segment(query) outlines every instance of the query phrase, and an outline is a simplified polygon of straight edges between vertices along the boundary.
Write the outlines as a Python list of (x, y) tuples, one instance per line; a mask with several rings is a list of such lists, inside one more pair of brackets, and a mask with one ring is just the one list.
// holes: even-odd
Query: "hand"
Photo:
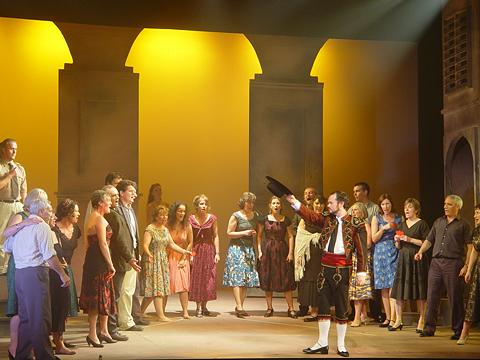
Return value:
[(261, 260), (262, 256), (263, 255), (261, 251), (259, 249), (258, 254), (258, 259)]
[(116, 272), (115, 268), (114, 268), (113, 264), (110, 264), (108, 269), (108, 273), (106, 277), (107, 280), (109, 280), (113, 278)]
[(133, 258), (128, 262), (136, 272), (140, 272), (141, 271), (141, 267), (138, 264), (138, 260), (135, 258)]
[(462, 277), (466, 275), (468, 266), (467, 265), (466, 263), (461, 269), (459, 275), (459, 277)]
[(293, 259), (293, 254), (289, 253), (287, 256), (286, 260), (287, 262), (291, 262)]
[(60, 278), (62, 282), (61, 288), (65, 288), (70, 286), (70, 281), (71, 281), (69, 277), (66, 274), (62, 274), (60, 277)]
[(180, 260), (182, 261), (179, 261), (177, 265), (178, 269), (181, 269), (185, 267), (185, 260)]
[(293, 204), (296, 200), (295, 196), (292, 194), (288, 194), (290, 195), (286, 195), (285, 198), (287, 201), (288, 202), (291, 204)]
[[(10, 180), (11, 179), (15, 176), (16, 176), (16, 168), (15, 166), (11, 168), (7, 174), (7, 176)], [(11, 165), (10, 163), (9, 165)]]
[(415, 254), (414, 259), (417, 261), (421, 261), (423, 256), (421, 256), (423, 255), (419, 252)]
[(467, 271), (467, 273), (465, 275), (464, 280), (465, 278), (465, 283), (469, 283), (471, 279), (471, 272)]
[(401, 239), (401, 236), (397, 235), (395, 235), (394, 238), (395, 242), (400, 243)]
[(382, 226), (383, 231), (384, 230), (388, 230), (391, 229), (391, 223), (388, 223)]
[(186, 255), (194, 256), (193, 255), (193, 253), (192, 252), (188, 250), (184, 250), (183, 254)]
[(256, 230), (252, 229), (248, 230), (245, 230), (246, 237), (247, 236), (255, 236), (257, 234)]
[(64, 262), (60, 262), (61, 265), (63, 269), (65, 269), (69, 266), (68, 265), (64, 260)]
[(217, 254), (215, 254), (215, 261), (214, 259), (216, 265), (220, 260), (220, 256), (217, 252)]
[(402, 235), (401, 237), (400, 235), (400, 240), (406, 242), (410, 242), (410, 240), (407, 235)]

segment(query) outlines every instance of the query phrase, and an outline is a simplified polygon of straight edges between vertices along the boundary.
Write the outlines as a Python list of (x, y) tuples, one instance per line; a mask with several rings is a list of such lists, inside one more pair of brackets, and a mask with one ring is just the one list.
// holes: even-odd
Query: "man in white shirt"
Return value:
[(51, 206), (47, 199), (39, 199), (32, 202), (29, 207), (30, 215), (28, 219), (21, 223), (12, 226), (18, 231), (9, 237), (4, 244), (5, 251), (12, 254), (15, 260), (15, 289), (17, 294), (20, 323), (18, 333), (18, 343), (15, 358), (20, 359), (29, 359), (33, 347), (37, 359), (59, 359), (53, 355), (49, 339), (51, 327), (51, 311), (48, 264), (59, 276), (62, 282), (62, 287), (69, 287), (70, 281), (56, 255), (53, 244), (52, 232), (49, 225), (45, 222), (53, 215)]
[(351, 216), (347, 214), (348, 197), (346, 193), (339, 191), (334, 191), (328, 198), (327, 207), (330, 215), (326, 216), (315, 212), (299, 202), (293, 195), (287, 195), (286, 199), (303, 219), (312, 224), (322, 227), (320, 240), (324, 251), (321, 262), (321, 268), (317, 285), (319, 292), (318, 318), (319, 334), (318, 341), (312, 346), (302, 351), (307, 354), (328, 354), (328, 335), (331, 321), (330, 308), (331, 303), (335, 304), (335, 317), (337, 332), (337, 354), (347, 358), (349, 354), (345, 346), (345, 339), (348, 317), (348, 294), (350, 271), (352, 263), (352, 253), (356, 250), (357, 260), (357, 282), (362, 285), (365, 281), (366, 257), (366, 244), (362, 243), (356, 227), (353, 223)]

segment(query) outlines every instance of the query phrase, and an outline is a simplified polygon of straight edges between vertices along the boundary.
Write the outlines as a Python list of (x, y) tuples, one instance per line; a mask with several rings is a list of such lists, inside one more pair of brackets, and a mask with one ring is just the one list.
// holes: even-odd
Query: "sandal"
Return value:
[(264, 317), (272, 317), (274, 312), (273, 308), (270, 308), (269, 310), (268, 308), (264, 315)]
[(205, 316), (210, 316), (211, 314), (211, 312), (206, 308), (202, 310), (202, 314)]
[(196, 317), (201, 318), (203, 316), (202, 311), (201, 309), (197, 309), (196, 312)]
[(241, 313), (245, 312), (242, 310), (238, 310), (236, 306), (235, 308), (235, 315), (239, 318), (244, 318), (244, 315)]

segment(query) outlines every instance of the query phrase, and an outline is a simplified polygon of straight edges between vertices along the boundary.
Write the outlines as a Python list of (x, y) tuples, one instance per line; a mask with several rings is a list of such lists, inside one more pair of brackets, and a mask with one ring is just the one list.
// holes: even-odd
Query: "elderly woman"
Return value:
[(374, 246), (373, 265), (375, 289), (380, 289), (386, 317), (385, 323), (380, 324), (380, 327), (394, 326), (395, 303), (390, 298), (390, 292), (395, 277), (398, 255), (398, 250), (395, 246), (394, 236), (398, 226), (401, 222), (401, 217), (393, 212), (393, 204), (392, 197), (388, 194), (382, 194), (379, 198), (380, 213), (373, 217), (371, 225), (372, 235), (372, 239)]
[(193, 251), (196, 256), (192, 259), (191, 274), (191, 280), (189, 296), (189, 301), (195, 301), (197, 305), (196, 314), (197, 317), (207, 316), (211, 314), (207, 308), (207, 302), (216, 299), (216, 265), (220, 259), (219, 250), (219, 241), (217, 219), (215, 215), (208, 212), (209, 208), (209, 201), (206, 195), (201, 194), (194, 197), (193, 202), (196, 212), (189, 217), (189, 222), (192, 227), (193, 233)]
[[(7, 282), (8, 292), (6, 314), (10, 318), (10, 332), (9, 357), (14, 358), (11, 354), (15, 355), (18, 341), (18, 329), (19, 325), (18, 304), (15, 288), (15, 263), (13, 255), (9, 257), (9, 260), (7, 274)], [(14, 229), (16, 225), (27, 219), (29, 215), (28, 206), (34, 201), (40, 199), (48, 200), (47, 194), (43, 189), (35, 188), (30, 191), (27, 195), (24, 202), (24, 211), (18, 213), (11, 217), (4, 234), (6, 239)]]
[(235, 310), (235, 315), (240, 318), (250, 315), (243, 309), (244, 302), (248, 287), (259, 287), (259, 278), (256, 269), (256, 263), (254, 245), (254, 240), (258, 232), (258, 215), (254, 210), (256, 196), (250, 192), (244, 192), (241, 197), (238, 203), (240, 210), (232, 214), (229, 220), (227, 230), (227, 236), (230, 240), (224, 269), (223, 282), (224, 286), (232, 287), (236, 305)]
[(472, 244), (473, 246), (469, 256), (468, 265), (465, 276), (465, 281), (469, 286), (466, 293), (465, 304), (465, 316), (462, 331), (460, 337), (457, 341), (457, 345), (464, 345), (467, 341), (473, 320), (479, 317), (475, 310), (478, 310), (478, 304), (480, 296), (480, 259), (479, 255), (480, 249), (480, 203), (475, 206), (474, 218), (475, 226), (472, 236)]
[(422, 331), (424, 323), (425, 305), (427, 294), (428, 266), (428, 260), (427, 256), (416, 262), (414, 258), (427, 236), (429, 231), (429, 227), (425, 220), (419, 219), (420, 211), (420, 205), (419, 201), (413, 198), (407, 198), (404, 203), (405, 220), (401, 223), (395, 236), (395, 243), (399, 251), (399, 255), (395, 277), (391, 293), (391, 298), (396, 299), (396, 323), (388, 328), (389, 331), (401, 330), (403, 326), (402, 320), (403, 304), (405, 300), (417, 300), (417, 309), (420, 315), (417, 326), (417, 334)]
[[(86, 337), (87, 344), (96, 347), (103, 347), (102, 341), (109, 343), (117, 342), (111, 338), (107, 328), (108, 315), (116, 313), (115, 301), (113, 283), (112, 279), (115, 273), (115, 269), (113, 265), (109, 248), (110, 239), (112, 235), (112, 231), (104, 215), (110, 212), (111, 198), (106, 191), (100, 190), (96, 190), (91, 197), (91, 201), (93, 210), (86, 223), (86, 234), (87, 246), (83, 270), (82, 286), (79, 305), (83, 312), (88, 314), (89, 326), (89, 333)], [(98, 337), (96, 325), (98, 317), (100, 324)]]
[(357, 226), (360, 238), (368, 251), (365, 281), (363, 285), (357, 284), (356, 273), (357, 259), (356, 252), (353, 253), (352, 258), (352, 275), (350, 279), (349, 295), (349, 299), (354, 301), (355, 313), (354, 319), (350, 325), (352, 327), (359, 327), (362, 323), (366, 325), (367, 313), (367, 301), (372, 298), (371, 269), (371, 260), (370, 249), (372, 245), (371, 232), (370, 224), (368, 222), (368, 213), (367, 208), (363, 202), (357, 202), (353, 204), (351, 208), (353, 220)]
[(293, 258), (294, 252), (294, 242), (293, 233), (291, 227), (291, 222), (289, 218), (281, 214), (282, 208), (280, 198), (273, 196), (269, 203), (270, 213), (263, 218), (259, 223), (258, 239), (257, 239), (259, 259), (259, 265), (258, 269), (260, 284), (260, 288), (265, 291), (265, 295), (267, 306), (267, 310), (264, 317), (272, 317), (274, 312), (272, 302), (273, 296), (273, 292), (283, 292), (288, 306), (287, 316), (291, 318), (298, 318), (293, 307), (293, 301), (292, 292), (296, 287), (294, 276)]

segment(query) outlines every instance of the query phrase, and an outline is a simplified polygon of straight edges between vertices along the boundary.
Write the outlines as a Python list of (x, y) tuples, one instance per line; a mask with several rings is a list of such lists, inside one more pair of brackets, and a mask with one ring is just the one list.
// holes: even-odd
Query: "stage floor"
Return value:
[[(97, 359), (101, 354), (103, 360), (114, 359), (140, 359), (215, 358), (303, 358), (309, 356), (302, 353), (302, 349), (316, 342), (318, 334), (317, 323), (304, 323), (303, 318), (293, 319), (286, 317), (286, 304), (283, 298), (274, 298), (275, 317), (269, 318), (263, 317), (266, 306), (263, 298), (246, 298), (245, 309), (253, 316), (243, 319), (238, 319), (233, 315), (234, 303), (231, 292), (223, 290), (219, 292), (219, 299), (208, 304), (213, 316), (200, 318), (194, 317), (195, 304), (190, 303), (191, 320), (185, 320), (180, 317), (178, 296), (170, 296), (166, 312), (174, 321), (170, 323), (153, 322), (141, 332), (122, 332), (130, 337), (129, 341), (106, 345), (101, 349), (88, 348), (85, 339), (88, 327), (86, 316), (82, 315), (77, 318), (69, 319), (65, 339), (78, 345), (74, 356), (59, 356), (63, 359)], [(480, 331), (474, 328), (466, 345), (460, 346), (450, 339), (451, 330), (445, 327), (439, 328), (435, 337), (421, 338), (416, 334), (414, 326), (404, 327), (402, 331), (390, 332), (376, 324), (354, 328), (348, 327), (346, 343), (351, 357), (394, 358), (480, 358)], [(8, 323), (4, 321), (0, 323), (0, 360), (7, 357)], [(315, 355), (310, 357), (339, 357), (336, 353), (336, 326), (332, 324), (329, 341), (330, 345), (330, 355)], [(149, 311), (154, 311), (152, 305)]]

